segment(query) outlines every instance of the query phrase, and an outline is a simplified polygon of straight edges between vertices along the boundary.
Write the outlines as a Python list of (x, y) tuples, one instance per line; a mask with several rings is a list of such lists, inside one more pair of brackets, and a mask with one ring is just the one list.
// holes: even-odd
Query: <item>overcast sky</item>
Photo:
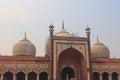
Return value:
[(51, 21), (55, 27), (55, 32), (57, 32), (61, 29), (62, 21), (64, 20), (65, 25), (65, 29), (70, 32), (80, 36), (85, 36), (85, 29), (87, 25), (91, 28), (91, 44), (95, 44), (97, 35), (99, 36), (99, 40), (109, 48), (111, 55), (111, 57), (116, 56), (116, 57), (120, 57), (120, 0), (0, 0), (0, 53), (3, 55), (12, 55), (12, 46), (24, 37), (24, 32), (28, 33), (27, 34), (27, 38), (36, 46), (37, 50), (37, 55), (44, 55), (45, 51), (45, 44), (46, 40), (49, 35), (49, 30), (48, 26), (50, 25)]

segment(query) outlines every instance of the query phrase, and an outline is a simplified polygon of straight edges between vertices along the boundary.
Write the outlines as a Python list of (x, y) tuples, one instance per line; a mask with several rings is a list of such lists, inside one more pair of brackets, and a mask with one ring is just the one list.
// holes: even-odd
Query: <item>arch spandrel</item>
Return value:
[(71, 48), (71, 47), (75, 49), (81, 53), (82, 53), (84, 57), (86, 55), (83, 53), (87, 52), (84, 50), (86, 50), (85, 45), (81, 44), (76, 44), (78, 43), (74, 44), (70, 43), (72, 44), (66, 44), (68, 43), (64, 44), (66, 43), (62, 44), (57, 44), (57, 50), (58, 56), (65, 50)]

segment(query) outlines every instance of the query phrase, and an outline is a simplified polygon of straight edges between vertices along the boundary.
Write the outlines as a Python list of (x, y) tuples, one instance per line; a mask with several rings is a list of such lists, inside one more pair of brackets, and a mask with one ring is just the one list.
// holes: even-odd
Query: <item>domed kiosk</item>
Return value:
[(36, 48), (33, 43), (32, 43), (27, 39), (26, 34), (25, 32), (25, 37), (14, 45), (13, 48), (13, 55), (16, 56), (35, 56), (36, 52)]
[(99, 42), (99, 39), (97, 37), (97, 42), (96, 43), (92, 45), (91, 50), (91, 54), (92, 58), (109, 58), (110, 56), (110, 51), (109, 50), (103, 43)]

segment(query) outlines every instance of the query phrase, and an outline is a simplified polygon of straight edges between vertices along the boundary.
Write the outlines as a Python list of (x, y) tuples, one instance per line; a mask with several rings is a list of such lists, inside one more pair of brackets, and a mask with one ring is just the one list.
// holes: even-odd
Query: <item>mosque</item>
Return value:
[(44, 57), (38, 56), (36, 56), (36, 48), (34, 44), (27, 38), (26, 33), (24, 37), (24, 38), (16, 43), (13, 47), (13, 55), (11, 56), (5, 56), (1, 55), (0, 58), (0, 80), (118, 80), (120, 79), (119, 74), (120, 76), (120, 59), (114, 58), (110, 58), (110, 52), (108, 48), (102, 43), (101, 43), (98, 38), (97, 41), (91, 47), (90, 38), (90, 29), (88, 26), (85, 30), (86, 36), (84, 37), (77, 36), (70, 33), (64, 28), (64, 22), (60, 31), (56, 33), (54, 33), (54, 26), (51, 24), (49, 27), (49, 33), (50, 35), (46, 43), (46, 54)]

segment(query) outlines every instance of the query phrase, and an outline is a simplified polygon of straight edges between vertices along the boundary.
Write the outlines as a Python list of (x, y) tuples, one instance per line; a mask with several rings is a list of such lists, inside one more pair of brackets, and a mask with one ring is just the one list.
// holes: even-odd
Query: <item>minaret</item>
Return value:
[(49, 28), (50, 33), (50, 37), (53, 37), (54, 27), (51, 21), (51, 25), (49, 26), (50, 30)]
[(87, 43), (88, 47), (87, 45), (88, 49), (88, 58), (89, 62), (88, 75), (87, 73), (88, 77), (88, 80), (92, 80), (92, 70), (91, 72), (92, 68), (92, 64), (91, 55), (91, 50), (90, 37), (90, 29), (87, 24), (87, 28), (85, 29), (86, 31), (87, 39)]
[(50, 59), (51, 63), (50, 61), (51, 65), (50, 68), (51, 66), (50, 73), (51, 71), (50, 76), (50, 80), (55, 80), (53, 79), (54, 77), (54, 73), (53, 75), (54, 70), (53, 66), (54, 68), (54, 59), (53, 55), (54, 57), (53, 52), (53, 37), (54, 27), (52, 23), (51, 24), (49, 27), (50, 35), (50, 54), (49, 52), (50, 56)]
[(86, 30), (85, 28), (86, 32), (86, 34), (89, 41), (90, 39), (90, 27), (89, 29), (88, 24)]

